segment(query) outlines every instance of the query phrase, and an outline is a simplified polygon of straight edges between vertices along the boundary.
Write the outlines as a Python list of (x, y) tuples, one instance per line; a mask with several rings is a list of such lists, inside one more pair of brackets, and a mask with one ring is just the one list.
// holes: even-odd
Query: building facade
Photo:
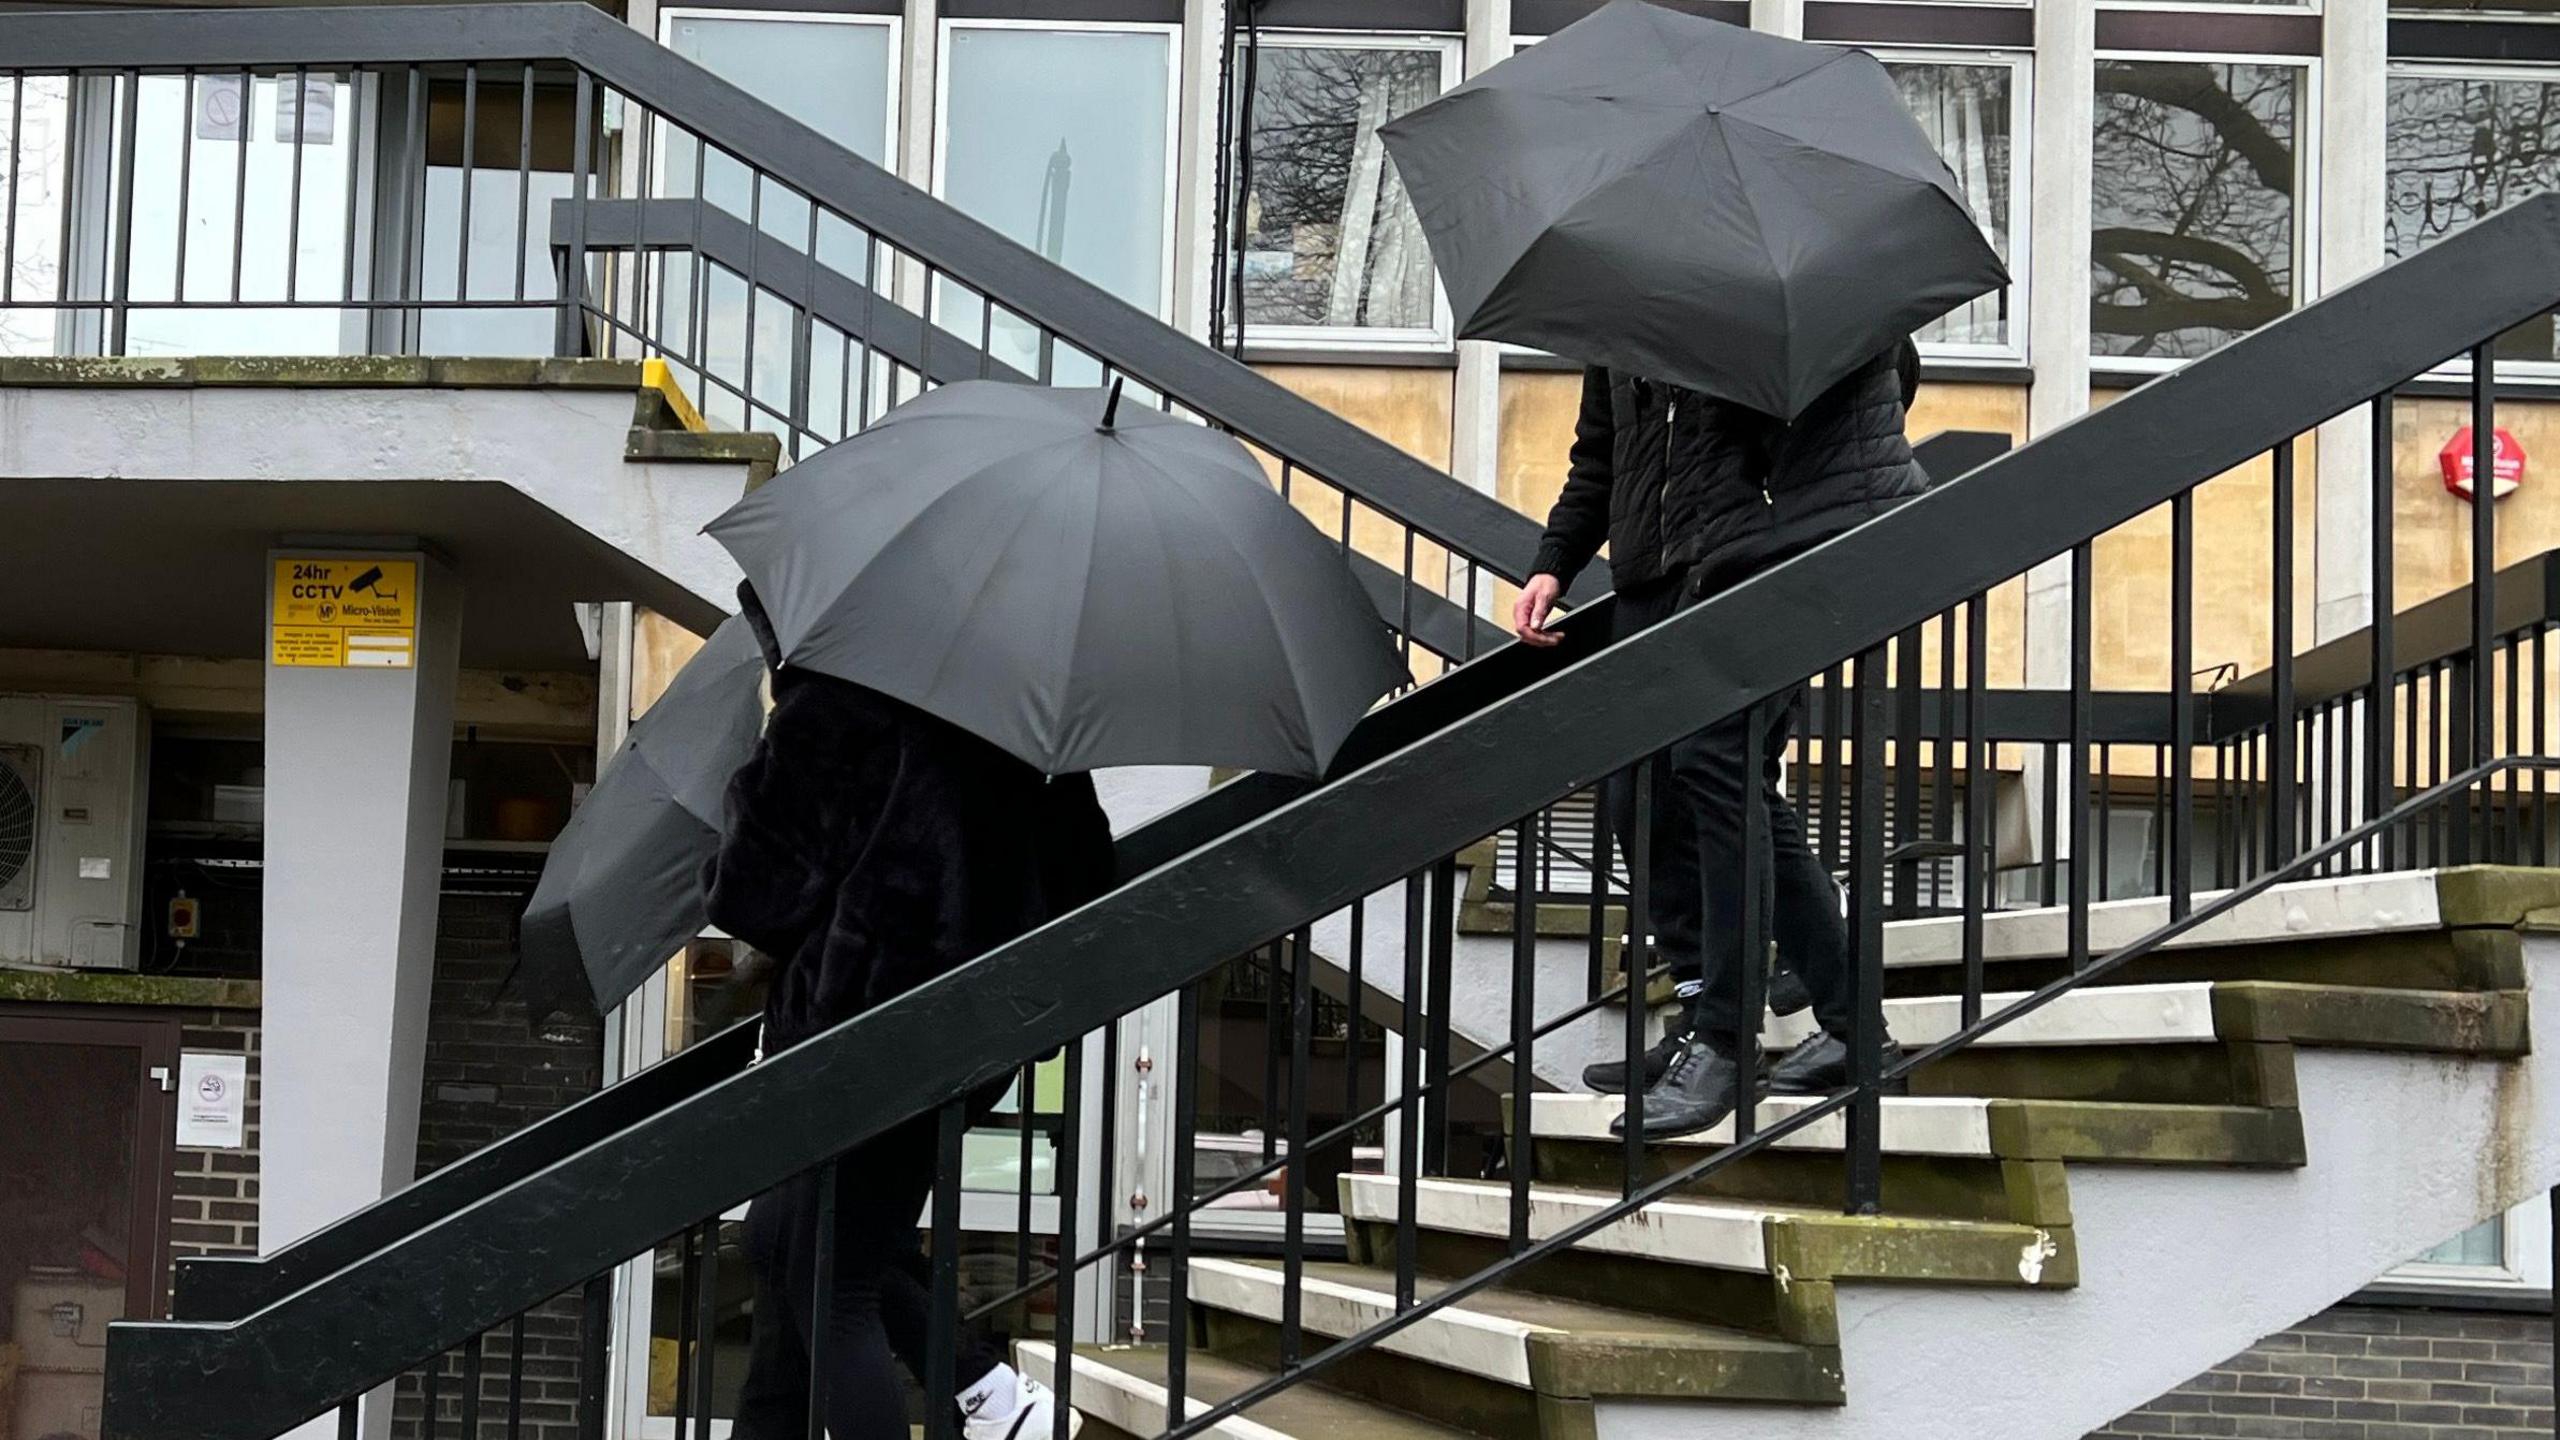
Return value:
[[(1580, 384), (1569, 360), (1456, 337), (1421, 232), (1373, 129), (1588, 13), (1593, 0), (800, 0), (717, 4), (626, 0), (625, 23), (1085, 278), (1522, 512), (1541, 514), (1561, 483)], [(1913, 431), (1991, 430), (2023, 441), (2560, 180), (2560, 4), (2209, 0), (1672, 0), (1680, 9), (1878, 55), (2012, 272), (2013, 285), (1927, 327)], [(138, 82), (118, 98), (143, 134), (172, 136), (110, 163), (120, 134), (73, 82), (17, 80), (1, 115), (11, 290), (0, 291), (0, 356), (551, 355), (551, 205), (568, 197), (587, 116), (556, 88), (385, 74)], [(727, 1011), (725, 946), (697, 946), (605, 1029), (537, 1031), (505, 1007), (506, 917), (592, 764), (688, 649), (676, 626), (629, 612), (596, 616), (598, 661), (556, 669), (465, 664), (453, 774), (467, 779), (444, 853), (416, 1111), (418, 1168), (445, 1163), (699, 1038)], [(256, 1208), (290, 1179), (259, 1167), (259, 909), (223, 903), (253, 866), (260, 707), (176, 701), (150, 755), (143, 980), (83, 987), (50, 975), (0, 993), (0, 1038), (85, 1021), (143, 1076), (190, 1053), (244, 1056), (252, 1116), (240, 1145), (170, 1147), (167, 1174), (144, 1185), (166, 1227), (122, 1219), (160, 1255), (255, 1248)], [(2449, 1238), (2346, 1308), (2310, 1319), (2112, 1426), (2107, 1434), (2446, 1435), (2550, 1423), (2548, 1315), (2553, 1237), (2538, 1205)], [(2323, 640), (2462, 583), (2471, 503), (2449, 492), (2438, 457), (2464, 418), (2451, 389), (2419, 381), (2395, 408), (2391, 474), (2373, 475), (2360, 417), (2345, 417), (2294, 455), (2297, 606)], [(1120, 1050), (1124, 1133), (1159, 1128), (1088, 1196), (1041, 1195), (1023, 1235), (1011, 1195), (1047, 1158), (1058, 1066), (1026, 1076), (1020, 1124), (972, 1140), (987, 1181), (967, 1215), (993, 1291), (1070, 1204), (1143, 1220), (1129, 1200), (1171, 1184), (1165, 1108), (1146, 1109), (1142, 1057), (1165, 1053), (1170, 1012), (1128, 1026)], [(682, 311), (698, 366), (677, 376), (714, 428), (793, 434), (818, 386), (778, 373), (794, 345), (751, 279), (668, 264), (608, 282)], [(2560, 324), (2547, 316), (2495, 344), (2502, 421), (2527, 457), (2520, 486), (2497, 501), (2499, 557), (2518, 561), (2560, 546)], [(2111, 534), (2091, 567), (2102, 686), (2165, 690), (2166, 525)], [(599, 115), (619, 195), (707, 197), (775, 234), (819, 233), (804, 203), (609, 107)], [(610, 1379), (612, 1434), (670, 1435), (682, 1295), (640, 1261), (614, 1304), (623, 1364)], [(2066, 565), (2038, 571), (1995, 597), (1991, 645), (2004, 684), (2059, 683), (2074, 582)], [(2199, 564), (2266, 573), (2272, 490), (2262, 461), (2199, 496)], [(258, 312), (256, 297), (398, 266), (423, 276), (414, 308)], [(1040, 342), (925, 273), (872, 276), (1027, 369)], [(2237, 599), (2197, 617), (2198, 684), (2267, 664), (2269, 622)], [(148, 277), (145, 299), (250, 298), (227, 309), (12, 306), (8, 296), (87, 294), (111, 261)], [(0, 690), (136, 693), (141, 684), (70, 674), (27, 643), (8, 655)], [(2385, 482), (2395, 497), (2396, 594), (2373, 595), (2360, 499)], [(101, 194), (35, 183), (85, 157), (124, 167), (139, 208), (117, 222)], [(1241, 1137), (1271, 1104), (1240, 1041), (1217, 1109)], [(578, 1389), (575, 1346), (537, 1335), (554, 1401)], [(421, 253), (383, 249), (373, 216), (426, 216)], [(1119, 1273), (1123, 1328), (1155, 1326), (1144, 1274)], [(1451, 570), (1446, 593), (1499, 615), (1507, 588)], [(742, 1295), (712, 1300), (722, 1342), (743, 1350)], [(147, 1084), (107, 1126), (162, 1124)], [(428, 1385), (413, 1376), (400, 1423), (413, 1426)]]

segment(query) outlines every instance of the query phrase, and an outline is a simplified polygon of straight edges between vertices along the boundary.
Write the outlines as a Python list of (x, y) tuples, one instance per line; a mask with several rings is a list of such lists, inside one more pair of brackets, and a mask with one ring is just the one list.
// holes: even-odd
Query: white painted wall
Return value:
[(0, 478), (145, 478), (157, 480), (495, 480), (507, 483), (725, 610), (733, 604), (739, 570), (700, 528), (740, 496), (743, 466), (635, 461), (624, 458), (634, 399), (629, 390), (268, 387), (0, 387)]

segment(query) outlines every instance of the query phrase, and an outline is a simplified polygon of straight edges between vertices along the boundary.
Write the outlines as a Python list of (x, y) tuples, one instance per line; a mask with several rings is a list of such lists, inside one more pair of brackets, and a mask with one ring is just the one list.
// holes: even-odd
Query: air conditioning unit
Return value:
[(0, 695), (0, 966), (133, 970), (140, 962), (143, 834), (148, 754), (148, 716), (134, 699)]

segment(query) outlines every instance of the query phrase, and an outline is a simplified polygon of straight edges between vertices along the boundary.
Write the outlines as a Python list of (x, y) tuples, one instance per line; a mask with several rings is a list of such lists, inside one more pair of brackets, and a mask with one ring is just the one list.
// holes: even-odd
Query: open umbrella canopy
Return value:
[(536, 1024), (554, 1014), (601, 1014), (657, 971), (706, 925), (700, 874), (719, 841), (726, 784), (749, 757), (762, 728), (764, 656), (746, 619), (734, 618), (720, 626), (631, 730), (553, 845), (522, 922), (520, 986)]
[(2006, 270), (1969, 215), (1947, 166), (1907, 112), (1885, 69), (1866, 53), (1774, 37), (1635, 0), (1613, 3), (1379, 131), (1415, 204), (1464, 337), (1510, 341), (1668, 381), (1791, 420), (1839, 378), (1960, 303), (2007, 284)]
[(784, 662), (870, 686), (971, 731), (1051, 774), (1133, 764), (1202, 764), (1319, 775), (1356, 720), (1405, 675), (1391, 639), (1340, 550), (1275, 493), (1257, 461), (1230, 436), (1147, 409), (1119, 409), (1116, 392), (970, 381), (939, 388), (898, 407), (865, 431), (787, 469), (707, 527), (741, 564), (768, 614)]

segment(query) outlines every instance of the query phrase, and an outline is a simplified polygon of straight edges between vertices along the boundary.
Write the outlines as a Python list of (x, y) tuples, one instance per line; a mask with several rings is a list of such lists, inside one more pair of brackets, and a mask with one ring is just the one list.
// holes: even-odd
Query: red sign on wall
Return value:
[[(2474, 440), (2472, 427), (2464, 426), (2458, 430), (2440, 451), (2439, 458), (2446, 489), (2467, 501), (2474, 497)], [(2508, 430), (2500, 428), (2494, 432), (2493, 497), (2503, 498), (2520, 488), (2526, 466), (2526, 452)]]

